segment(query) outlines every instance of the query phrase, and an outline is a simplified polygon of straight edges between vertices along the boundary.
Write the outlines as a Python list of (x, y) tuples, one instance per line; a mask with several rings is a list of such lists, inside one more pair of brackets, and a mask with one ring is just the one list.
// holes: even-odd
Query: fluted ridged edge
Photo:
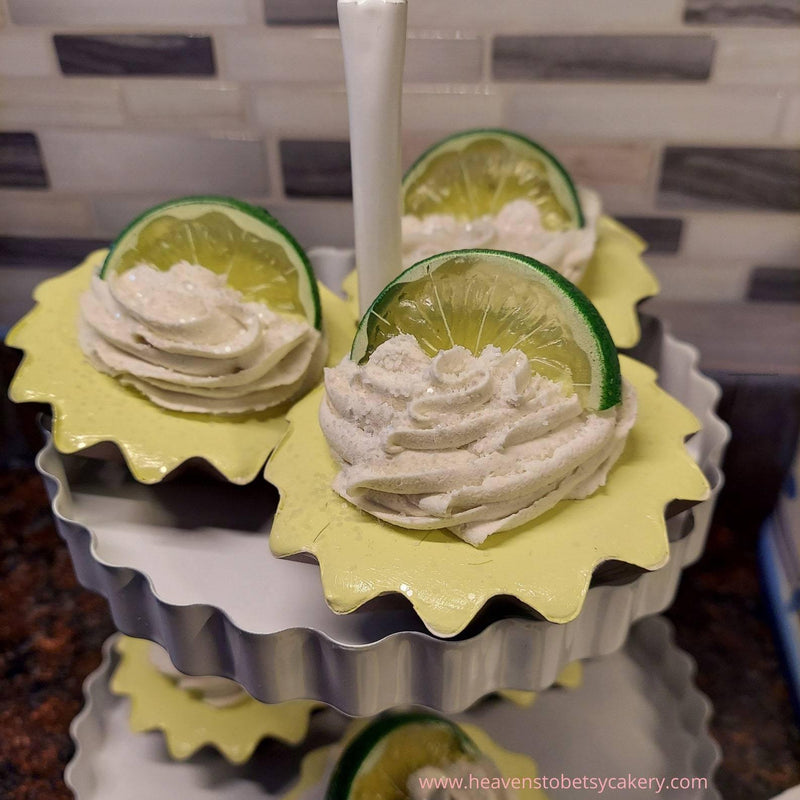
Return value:
[[(660, 369), (676, 376), (670, 391), (695, 411), (704, 428), (690, 444), (712, 487), (710, 498), (670, 519), (670, 531), (691, 530), (688, 534), (670, 543), (671, 559), (663, 569), (643, 574), (628, 584), (595, 586), (589, 590), (583, 610), (575, 620), (561, 625), (518, 617), (496, 620), (471, 637), (450, 642), (419, 632), (399, 631), (366, 646), (339, 643), (322, 631), (299, 627), (263, 635), (240, 630), (221, 609), (205, 604), (176, 605), (160, 599), (144, 572), (107, 564), (95, 555), (95, 533), (60, 512), (70, 493), (58, 454), (50, 441), (37, 457), (37, 467), (47, 483), (59, 532), (68, 545), (80, 583), (107, 598), (116, 627), (130, 636), (151, 639), (166, 648), (176, 666), (186, 674), (226, 676), (239, 682), (257, 699), (270, 704), (300, 698), (319, 700), (353, 716), (367, 716), (399, 704), (421, 704), (450, 714), (466, 709), (485, 694), (503, 688), (540, 690), (553, 684), (559, 671), (570, 661), (612, 653), (623, 644), (633, 621), (663, 611), (672, 601), (683, 569), (698, 559), (703, 550), (716, 497), (722, 485), (721, 458), (730, 432), (713, 411), (720, 394), (718, 386), (698, 371), (698, 350), (665, 334), (660, 351)], [(288, 655), (299, 664), (289, 677), (283, 667)], [(283, 672), (280, 684), (270, 677)]]
[[(721, 750), (709, 733), (709, 721), (713, 711), (710, 701), (695, 685), (696, 666), (694, 660), (675, 644), (673, 626), (665, 619), (658, 616), (638, 626), (628, 645), (634, 657), (649, 674), (653, 674), (665, 687), (669, 696), (674, 697), (677, 716), (690, 739), (685, 756), (681, 762), (686, 765), (685, 775), (708, 778), (709, 786), (702, 796), (706, 800), (720, 800), (720, 795), (713, 785), (713, 776), (721, 760)], [(65, 781), (78, 800), (92, 796), (95, 785), (94, 768), (91, 755), (99, 738), (104, 735), (103, 718), (105, 700), (100, 696), (112, 672), (113, 660), (113, 644), (116, 637), (112, 636), (104, 645), (102, 664), (88, 676), (83, 686), (84, 706), (69, 728), (75, 747), (75, 752), (65, 771)]]

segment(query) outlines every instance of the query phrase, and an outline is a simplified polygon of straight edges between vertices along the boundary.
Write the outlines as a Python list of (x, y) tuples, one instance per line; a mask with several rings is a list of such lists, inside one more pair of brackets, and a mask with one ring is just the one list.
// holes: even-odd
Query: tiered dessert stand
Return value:
[[(66, 778), (79, 800), (164, 799), (178, 797), (280, 798), (290, 791), (303, 753), (340, 736), (346, 716), (367, 716), (395, 706), (422, 705), (478, 723), (503, 747), (529, 754), (539, 765), (539, 775), (677, 777), (706, 779), (680, 793), (684, 798), (717, 798), (711, 779), (719, 755), (706, 730), (709, 705), (693, 686), (691, 661), (674, 647), (666, 621), (654, 617), (672, 602), (682, 570), (703, 551), (713, 505), (722, 481), (720, 462), (728, 431), (714, 413), (719, 389), (697, 370), (698, 352), (673, 338), (656, 318), (641, 317), (643, 337), (631, 355), (657, 369), (661, 386), (695, 413), (703, 427), (687, 445), (711, 485), (710, 498), (689, 508), (672, 505), (666, 512), (671, 555), (667, 566), (649, 573), (616, 562), (599, 567), (580, 614), (571, 622), (556, 625), (502, 599), (490, 602), (464, 632), (449, 640), (431, 635), (403, 597), (380, 598), (347, 615), (335, 615), (325, 603), (316, 563), (272, 557), (268, 543), (276, 493), (263, 479), (242, 487), (190, 471), (157, 485), (136, 484), (121, 461), (58, 453), (50, 440), (36, 459), (49, 491), (60, 534), (68, 545), (80, 583), (106, 597), (120, 632), (161, 643), (181, 671), (193, 675), (220, 675), (239, 681), (254, 698), (269, 704), (306, 697), (330, 706), (313, 717), (310, 740), (298, 749), (266, 743), (245, 767), (234, 768), (208, 749), (184, 763), (169, 762), (159, 733), (132, 735), (127, 726), (127, 701), (110, 693), (108, 679), (118, 656), (108, 645), (102, 666), (86, 683), (86, 707), (72, 727), (77, 749)], [(399, 89), (397, 106), (380, 113), (366, 105), (355, 111), (358, 119), (390, 120), (382, 130), (351, 125), (356, 179), (361, 156), (399, 136)], [(575, 659), (589, 659), (580, 689), (547, 691), (527, 709), (497, 699), (477, 701), (500, 689), (542, 690), (552, 685), (562, 667)], [(310, 253), (320, 279), (336, 290), (353, 263), (353, 252), (323, 249)], [(361, 189), (374, 180), (376, 194), (388, 198), (399, 162), (360, 179)], [(349, 95), (359, 77), (381, 73), (346, 51)], [(342, 34), (359, 36), (355, 8), (346, 9)], [(378, 59), (397, 47), (397, 36), (377, 42)], [(322, 797), (324, 779), (307, 788), (303, 798)], [(364, 204), (355, 190), (357, 245)], [(547, 788), (551, 797), (586, 796), (569, 789)], [(363, 86), (355, 96), (365, 101), (370, 89)], [(375, 257), (362, 247), (359, 262)], [(398, 63), (390, 70), (399, 81)]]
[[(264, 480), (241, 487), (192, 472), (155, 486), (135, 483), (122, 462), (58, 453), (50, 440), (36, 459), (51, 497), (58, 528), (68, 546), (81, 583), (106, 597), (119, 631), (163, 644), (180, 670), (193, 675), (222, 675), (240, 682), (257, 700), (274, 703), (299, 698), (318, 699), (332, 708), (315, 716), (309, 746), (335, 737), (342, 727), (342, 715), (367, 716), (398, 705), (423, 705), (478, 722), (505, 747), (528, 753), (544, 769), (627, 774), (706, 777), (709, 787), (684, 796), (716, 797), (710, 779), (718, 756), (705, 727), (709, 704), (693, 689), (688, 658), (676, 650), (663, 619), (636, 621), (662, 612), (672, 601), (683, 568), (697, 559), (703, 549), (715, 497), (721, 485), (720, 462), (728, 431), (714, 413), (718, 387), (698, 372), (696, 350), (670, 336), (658, 319), (642, 316), (643, 337), (633, 354), (658, 370), (661, 386), (695, 412), (703, 427), (687, 445), (712, 487), (710, 498), (690, 508), (668, 511), (670, 563), (656, 572), (640, 572), (619, 564), (599, 568), (579, 617), (559, 626), (502, 602), (491, 604), (462, 635), (444, 640), (429, 633), (404, 599), (385, 599), (347, 615), (335, 615), (324, 602), (316, 563), (273, 558), (267, 543), (276, 494)], [(73, 728), (78, 751), (67, 776), (79, 799), (97, 798), (172, 797), (189, 785), (199, 798), (224, 784), (230, 797), (281, 796), (290, 785), (303, 747), (291, 756), (265, 746), (248, 767), (235, 769), (208, 752), (184, 764), (168, 763), (158, 734), (135, 735), (126, 730), (126, 701), (110, 695), (106, 682), (115, 657), (109, 649), (103, 665), (87, 684), (87, 707)], [(526, 709), (492, 700), (471, 708), (481, 697), (500, 689), (545, 690), (568, 661), (599, 658), (588, 663), (584, 687), (577, 691), (551, 690)], [(353, 254), (327, 249), (311, 253), (320, 278), (337, 284)], [(135, 778), (120, 782), (112, 777), (117, 770)], [(602, 750), (612, 733), (613, 753)], [(553, 797), (570, 797), (570, 792), (550, 791)]]

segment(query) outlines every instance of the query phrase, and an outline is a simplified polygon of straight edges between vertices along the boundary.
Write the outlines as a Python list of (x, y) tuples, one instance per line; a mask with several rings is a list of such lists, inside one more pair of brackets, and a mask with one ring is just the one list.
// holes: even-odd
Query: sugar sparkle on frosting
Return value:
[(447, 528), (475, 546), (493, 533), (518, 526), (544, 513), (562, 499), (586, 497), (604, 484), (609, 470), (620, 455), (635, 418), (636, 405), (634, 389), (625, 383), (622, 404), (603, 412), (585, 412), (576, 394), (565, 394), (561, 385), (531, 371), (529, 360), (519, 349), (506, 352), (488, 345), (478, 357), (458, 346), (429, 358), (411, 335), (398, 335), (381, 344), (363, 366), (346, 359), (324, 372), (326, 393), (320, 409), (320, 425), (341, 468), (332, 486), (340, 495), (372, 515), (402, 527), (421, 530)]
[(183, 260), (164, 272), (144, 263), (106, 281), (94, 276), (90, 289), (80, 299), (79, 340), (84, 354), (98, 370), (118, 378), (123, 384), (133, 387), (159, 405), (172, 410), (226, 414), (262, 410), (288, 401), (310, 389), (320, 376), (325, 356), (323, 336), (304, 320), (276, 313), (261, 303), (244, 301), (242, 294), (226, 285), (224, 276)]
[(407, 267), (427, 257), (450, 250), (484, 248), (504, 250), (523, 254), (534, 258), (553, 268), (573, 282), (579, 282), (594, 251), (597, 235), (597, 225), (601, 212), (601, 201), (597, 192), (580, 187), (579, 196), (585, 219), (584, 227), (560, 231), (543, 227), (538, 207), (531, 201), (524, 199), (514, 200), (504, 206), (496, 216), (485, 215), (476, 219), (464, 221), (447, 214), (432, 214), (422, 218), (405, 214), (402, 220), (403, 264)]

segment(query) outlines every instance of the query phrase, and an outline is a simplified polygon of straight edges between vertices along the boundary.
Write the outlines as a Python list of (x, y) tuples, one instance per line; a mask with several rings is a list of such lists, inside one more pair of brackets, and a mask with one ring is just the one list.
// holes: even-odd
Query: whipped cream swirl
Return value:
[(407, 267), (427, 257), (449, 250), (483, 248), (505, 250), (533, 257), (554, 269), (573, 282), (579, 282), (594, 252), (601, 209), (600, 196), (592, 190), (580, 188), (578, 193), (586, 224), (582, 228), (559, 231), (549, 230), (543, 227), (538, 207), (529, 200), (519, 199), (506, 204), (496, 216), (487, 215), (468, 221), (459, 220), (450, 215), (434, 214), (421, 218), (411, 215), (402, 216), (402, 231), (403, 265)]
[(214, 676), (188, 676), (179, 671), (172, 663), (167, 652), (160, 646), (152, 644), (150, 651), (150, 663), (163, 675), (173, 681), (178, 688), (195, 694), (208, 704), (217, 708), (225, 708), (235, 706), (251, 697), (237, 682), (226, 678)]
[(562, 499), (587, 497), (605, 483), (608, 472), (621, 453), (636, 414), (635, 391), (625, 383), (622, 404), (602, 412), (584, 412), (577, 394), (565, 395), (561, 385), (532, 372), (528, 358), (519, 350), (503, 351), (490, 345), (477, 357), (459, 345), (429, 358), (411, 335), (399, 335), (381, 344), (363, 366), (346, 359), (324, 372), (326, 394), (320, 409), (321, 428), (342, 467), (332, 486), (341, 496), (378, 518), (403, 527), (421, 530), (447, 528), (474, 546), (483, 542), (490, 534), (518, 526), (546, 512)]
[(144, 263), (106, 281), (94, 276), (90, 289), (80, 299), (79, 342), (84, 353), (97, 370), (118, 378), (123, 384), (133, 387), (160, 406), (179, 411), (227, 414), (262, 410), (288, 401), (308, 391), (319, 379), (327, 352), (321, 334), (304, 320), (276, 313), (261, 303), (244, 301), (242, 294), (226, 285), (224, 277), (196, 264), (180, 261), (164, 272)]
[(503, 787), (513, 781), (503, 778), (495, 765), (487, 757), (476, 761), (462, 759), (442, 768), (431, 766), (422, 767), (410, 775), (406, 784), (410, 800), (511, 800), (517, 795)]

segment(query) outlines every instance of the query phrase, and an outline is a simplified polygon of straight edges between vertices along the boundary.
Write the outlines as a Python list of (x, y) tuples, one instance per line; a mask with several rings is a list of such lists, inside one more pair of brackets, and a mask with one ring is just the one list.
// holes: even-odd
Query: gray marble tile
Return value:
[(666, 147), (662, 162), (658, 201), (659, 207), (713, 209), (736, 208), (765, 209), (783, 211), (800, 211), (800, 149), (684, 147)]
[(765, 26), (800, 25), (800, 0), (686, 0), (684, 15), (685, 23), (696, 24)]
[(264, 13), (267, 24), (274, 25), (338, 25), (337, 6), (337, 0), (264, 0)]
[(201, 35), (159, 34), (130, 34), (90, 35), (56, 34), (53, 38), (59, 62), (64, 75), (193, 75), (212, 76), (216, 74), (215, 62), (211, 37)]
[(348, 141), (292, 140), (281, 140), (280, 151), (285, 195), (289, 197), (348, 198), (352, 194), (351, 183), (350, 146)]
[(47, 173), (42, 158), (38, 140), (35, 134), (28, 132), (0, 132), (0, 186), (6, 187), (29, 188), (46, 188), (49, 184)]
[(647, 253), (675, 253), (679, 251), (683, 227), (683, 220), (679, 218), (663, 217), (616, 217), (620, 222), (641, 236), (647, 243)]
[(765, 266), (754, 268), (750, 276), (747, 294), (747, 300), (800, 303), (800, 267), (780, 267)]
[(49, 267), (70, 268), (84, 259), (89, 252), (109, 246), (109, 240), (78, 238), (54, 237), (32, 237), (0, 236), (0, 267)]
[(500, 81), (535, 80), (615, 80), (638, 81), (701, 81), (709, 78), (715, 47), (714, 37), (703, 35), (662, 35), (618, 36), (589, 35), (585, 36), (498, 36), (494, 39), (492, 57), (493, 77)]

